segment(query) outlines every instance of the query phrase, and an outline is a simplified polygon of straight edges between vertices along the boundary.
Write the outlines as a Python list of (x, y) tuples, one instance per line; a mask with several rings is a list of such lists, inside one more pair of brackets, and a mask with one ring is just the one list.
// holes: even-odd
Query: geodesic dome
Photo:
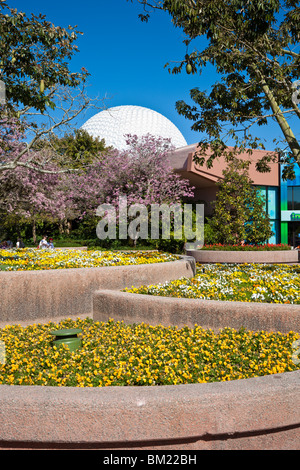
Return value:
[(168, 119), (161, 114), (148, 108), (137, 106), (126, 105), (109, 108), (100, 112), (86, 121), (86, 122), (81, 128), (85, 130), (93, 137), (104, 138), (107, 146), (112, 146), (119, 150), (126, 149), (125, 135), (129, 134), (136, 135), (140, 137), (144, 135), (149, 134), (159, 137), (167, 138), (171, 139), (171, 143), (177, 148), (184, 147), (187, 143), (183, 136), (176, 126)]

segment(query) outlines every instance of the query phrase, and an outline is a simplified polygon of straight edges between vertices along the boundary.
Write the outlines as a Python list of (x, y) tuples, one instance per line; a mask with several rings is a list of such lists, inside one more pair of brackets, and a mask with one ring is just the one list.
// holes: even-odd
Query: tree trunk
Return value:
[(64, 229), (63, 222), (60, 218), (59, 223), (59, 233), (60, 235), (64, 233)]
[(279, 125), (292, 152), (296, 162), (300, 165), (300, 146), (295, 136), (283, 114), (281, 110), (276, 101), (272, 92), (264, 80), (263, 81), (262, 86), (265, 94), (268, 99), (273, 112), (276, 119)]
[(37, 220), (33, 219), (32, 230), (33, 242), (35, 245), (37, 241), (36, 234), (36, 221)]
[(69, 235), (71, 230), (72, 225), (71, 222), (66, 219), (64, 221), (65, 233)]

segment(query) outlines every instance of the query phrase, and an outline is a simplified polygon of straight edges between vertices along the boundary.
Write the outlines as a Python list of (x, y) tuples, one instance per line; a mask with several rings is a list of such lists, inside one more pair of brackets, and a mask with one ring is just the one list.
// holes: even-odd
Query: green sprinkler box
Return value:
[(74, 351), (80, 348), (81, 346), (81, 339), (77, 337), (77, 334), (81, 333), (82, 331), (81, 329), (77, 328), (73, 329), (66, 329), (51, 331), (50, 334), (54, 336), (55, 336), (55, 338), (52, 342), (53, 346), (58, 346), (62, 344), (63, 344), (67, 345), (70, 350), (70, 351)]

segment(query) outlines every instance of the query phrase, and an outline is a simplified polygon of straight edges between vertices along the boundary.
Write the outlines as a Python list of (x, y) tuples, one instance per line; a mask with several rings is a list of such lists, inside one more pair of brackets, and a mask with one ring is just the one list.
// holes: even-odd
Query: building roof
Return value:
[[(223, 176), (223, 171), (226, 167), (226, 161), (224, 157), (219, 158), (214, 160), (212, 167), (208, 168), (205, 163), (202, 167), (192, 160), (198, 148), (198, 144), (193, 144), (182, 148), (177, 149), (170, 154), (170, 162), (176, 172), (180, 173), (183, 177), (188, 178), (192, 185), (204, 187), (214, 186)], [(252, 150), (252, 154), (250, 155), (246, 152), (240, 154), (240, 158), (251, 161), (249, 168), (249, 175), (255, 185), (272, 186), (279, 186), (280, 184), (279, 163), (270, 163), (270, 172), (263, 173), (256, 171), (256, 164), (264, 155), (269, 154), (273, 156), (274, 152), (261, 150)], [(208, 158), (212, 153), (209, 149), (206, 154)], [(233, 150), (233, 147), (228, 147), (229, 150)]]

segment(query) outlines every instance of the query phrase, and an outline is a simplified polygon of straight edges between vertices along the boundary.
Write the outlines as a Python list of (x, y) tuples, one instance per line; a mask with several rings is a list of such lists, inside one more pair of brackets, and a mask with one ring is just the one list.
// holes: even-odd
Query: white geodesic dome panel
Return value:
[(147, 134), (170, 139), (175, 148), (185, 147), (187, 143), (183, 136), (176, 126), (168, 119), (159, 113), (148, 108), (137, 106), (125, 105), (110, 108), (102, 111), (89, 119), (86, 122), (81, 128), (87, 131), (91, 136), (95, 137), (104, 138), (107, 146), (112, 146), (121, 151), (126, 148), (125, 136), (128, 134), (136, 135), (140, 137)]

